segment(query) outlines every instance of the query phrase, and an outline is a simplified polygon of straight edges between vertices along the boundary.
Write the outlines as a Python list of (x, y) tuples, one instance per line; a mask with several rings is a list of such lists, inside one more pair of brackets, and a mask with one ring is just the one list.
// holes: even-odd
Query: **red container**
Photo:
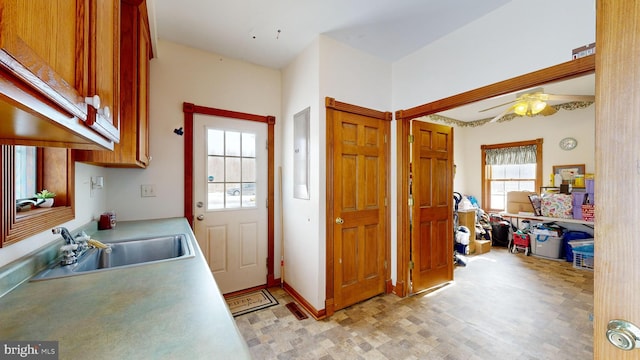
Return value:
[(530, 238), (529, 234), (526, 234), (518, 233), (517, 232), (513, 234), (513, 242), (515, 246), (526, 247), (528, 247), (530, 242)]
[(582, 207), (582, 218), (583, 220), (593, 222), (594, 220), (594, 214), (595, 210), (594, 208), (594, 204), (583, 204)]

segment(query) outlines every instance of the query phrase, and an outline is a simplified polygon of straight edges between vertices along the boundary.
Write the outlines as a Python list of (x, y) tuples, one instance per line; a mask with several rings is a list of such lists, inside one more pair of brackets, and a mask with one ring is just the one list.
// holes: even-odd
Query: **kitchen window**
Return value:
[(15, 195), (17, 200), (24, 199), (33, 198), (35, 193), (38, 191), (36, 187), (37, 175), (37, 148), (32, 146), (14, 146), (15, 158)]
[[(47, 230), (74, 219), (73, 204), (74, 182), (74, 165), (71, 155), (71, 150), (63, 148), (28, 148), (9, 145), (0, 145), (0, 166), (2, 170), (2, 180), (0, 184), (0, 197), (2, 204), (0, 208), (0, 247), (4, 247)], [(27, 206), (19, 212), (16, 199), (33, 198), (33, 183), (37, 191), (45, 189), (56, 193), (54, 208), (31, 208)], [(35, 178), (27, 178), (27, 173), (35, 172)], [(16, 171), (21, 171), (17, 176)]]

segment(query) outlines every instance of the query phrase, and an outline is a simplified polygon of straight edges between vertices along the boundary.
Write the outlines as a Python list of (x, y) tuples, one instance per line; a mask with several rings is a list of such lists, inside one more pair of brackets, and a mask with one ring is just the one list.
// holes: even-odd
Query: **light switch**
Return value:
[(155, 185), (153, 184), (145, 184), (141, 185), (141, 197), (155, 197), (156, 195), (155, 189)]

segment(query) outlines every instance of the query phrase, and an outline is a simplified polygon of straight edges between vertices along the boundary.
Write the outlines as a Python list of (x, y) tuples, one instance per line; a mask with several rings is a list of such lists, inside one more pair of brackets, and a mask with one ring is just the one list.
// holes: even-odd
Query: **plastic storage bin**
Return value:
[(561, 258), (562, 248), (562, 237), (553, 236), (549, 235), (544, 235), (538, 234), (532, 236), (531, 243), (533, 244), (535, 241), (535, 246), (532, 246), (532, 252), (534, 255), (548, 258), (557, 259)]
[(573, 261), (573, 254), (572, 247), (569, 243), (570, 241), (579, 240), (590, 240), (591, 244), (593, 241), (593, 235), (586, 232), (580, 231), (568, 230), (563, 233), (563, 240), (565, 253), (566, 261), (571, 262)]
[(589, 270), (593, 271), (594, 267), (594, 244), (589, 244), (585, 245), (580, 245), (573, 248), (574, 259), (573, 260), (573, 267), (578, 269), (582, 269)]

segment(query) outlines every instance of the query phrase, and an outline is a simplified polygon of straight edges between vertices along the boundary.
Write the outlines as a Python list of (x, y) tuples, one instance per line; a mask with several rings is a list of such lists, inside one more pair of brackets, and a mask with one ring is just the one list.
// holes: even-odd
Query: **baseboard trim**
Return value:
[(285, 281), (283, 284), (283, 289), (300, 305), (308, 312), (310, 313), (312, 317), (316, 320), (321, 320), (326, 318), (326, 309), (317, 310), (296, 291)]

